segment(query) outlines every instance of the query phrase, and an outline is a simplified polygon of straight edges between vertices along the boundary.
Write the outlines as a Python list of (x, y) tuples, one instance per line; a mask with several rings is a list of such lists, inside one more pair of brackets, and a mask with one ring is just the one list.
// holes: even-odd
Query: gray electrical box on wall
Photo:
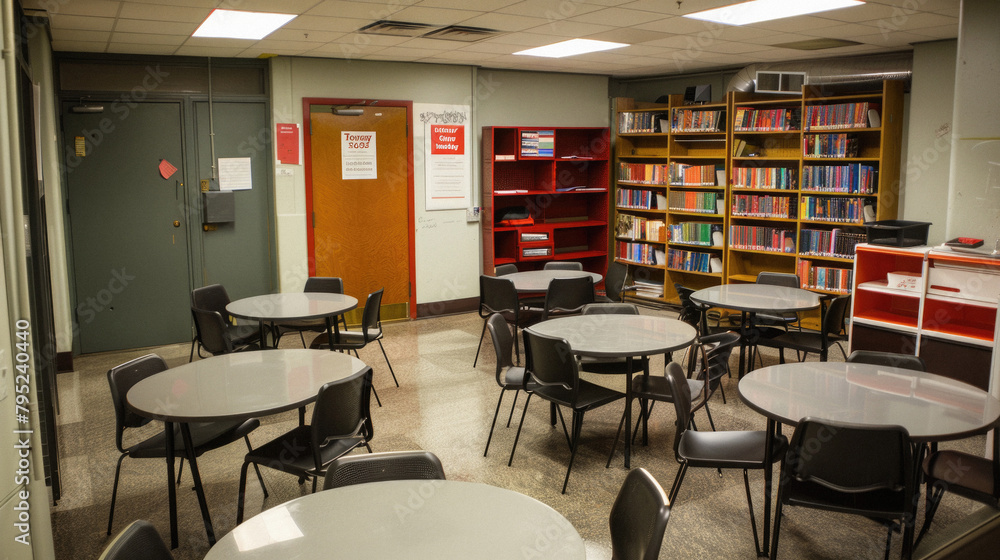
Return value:
[(235, 221), (235, 194), (231, 191), (211, 191), (202, 193), (203, 205), (203, 223), (207, 224), (230, 223)]

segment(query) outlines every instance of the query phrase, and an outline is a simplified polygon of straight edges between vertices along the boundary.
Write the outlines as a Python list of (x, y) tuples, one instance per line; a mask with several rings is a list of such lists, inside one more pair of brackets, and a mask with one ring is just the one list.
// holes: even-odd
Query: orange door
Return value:
[(310, 105), (310, 149), (312, 228), (312, 274), (316, 276), (335, 276), (343, 278), (346, 293), (359, 299), (359, 310), (370, 292), (383, 288), (382, 319), (410, 317), (411, 281), (411, 170), (406, 107), (351, 107), (362, 113), (358, 115), (336, 115), (331, 105)]

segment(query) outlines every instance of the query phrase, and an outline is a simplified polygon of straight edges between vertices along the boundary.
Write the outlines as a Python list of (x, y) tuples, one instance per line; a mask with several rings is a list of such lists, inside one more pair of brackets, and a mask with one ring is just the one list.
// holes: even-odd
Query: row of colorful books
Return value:
[(725, 200), (722, 194), (713, 192), (682, 191), (671, 191), (668, 196), (668, 206), (670, 210), (700, 213), (716, 214), (721, 213), (718, 202)]
[(795, 230), (763, 226), (731, 225), (729, 243), (732, 248), (739, 249), (787, 253), (795, 253)]
[(825, 130), (859, 128), (876, 128), (880, 126), (880, 120), (878, 116), (881, 105), (877, 103), (861, 102), (859, 103), (845, 103), (825, 105), (812, 105), (806, 107), (805, 130)]
[(723, 228), (722, 224), (714, 223), (692, 222), (685, 222), (669, 225), (669, 239), (671, 242), (706, 246), (722, 246), (722, 234)]
[(797, 188), (796, 169), (785, 167), (733, 167), (732, 172), (732, 186), (736, 188), (793, 190)]
[(803, 289), (815, 289), (843, 293), (851, 292), (853, 271), (849, 268), (841, 268), (821, 266), (814, 266), (812, 261), (804, 259), (797, 264), (797, 273)]
[(648, 219), (640, 216), (634, 216), (626, 214), (619, 214), (616, 225), (616, 236), (622, 238), (627, 238), (637, 240), (665, 241), (665, 231), (666, 225), (664, 221)]
[(667, 253), (667, 259), (666, 266), (671, 269), (678, 270), (700, 272), (706, 273), (713, 272), (711, 262), (713, 258), (718, 259), (718, 256), (708, 253), (675, 249), (670, 249)]
[(694, 165), (679, 163), (671, 163), (669, 166), (669, 181), (671, 186), (715, 186), (719, 184), (717, 174), (717, 166), (713, 164), (705, 165)]
[(838, 227), (831, 230), (804, 229), (800, 230), (800, 240), (799, 245), (801, 254), (807, 254), (817, 256), (847, 258), (854, 258), (856, 245), (866, 241), (866, 233), (848, 232)]
[(621, 258), (637, 264), (656, 265), (663, 265), (665, 262), (665, 251), (657, 246), (641, 243), (634, 243), (621, 241), (616, 243), (617, 255)]
[(872, 194), (876, 192), (877, 182), (877, 171), (875, 166), (856, 163), (854, 164), (822, 165), (804, 165), (802, 173), (802, 190), (867, 194)]
[(619, 164), (618, 179), (619, 181), (666, 186), (672, 174), (667, 164), (623, 163)]
[(672, 114), (671, 121), (671, 132), (720, 132), (723, 123), (722, 119), (723, 111), (717, 110), (675, 109)]
[(795, 218), (797, 202), (795, 197), (787, 196), (733, 194), (731, 212), (733, 216), (748, 217), (777, 218)]
[(623, 112), (619, 114), (619, 126), (618, 131), (623, 134), (634, 133), (652, 133), (667, 132), (660, 127), (660, 119), (666, 120), (668, 117), (667, 111), (663, 112)]
[(808, 220), (827, 221), (860, 224), (864, 222), (864, 209), (866, 200), (862, 198), (814, 196), (803, 196), (801, 200), (799, 218)]
[(733, 122), (733, 130), (738, 132), (799, 131), (801, 124), (801, 108), (779, 108), (763, 109), (751, 107), (736, 107)]
[(803, 136), (803, 157), (822, 158), (834, 158), (857, 157), (858, 153), (858, 138), (844, 133), (834, 134), (811, 134)]

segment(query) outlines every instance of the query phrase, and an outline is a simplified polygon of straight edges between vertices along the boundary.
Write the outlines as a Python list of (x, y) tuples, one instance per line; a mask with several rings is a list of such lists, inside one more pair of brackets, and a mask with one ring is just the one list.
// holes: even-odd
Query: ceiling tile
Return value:
[(101, 53), (105, 52), (106, 43), (102, 42), (76, 41), (61, 41), (53, 40), (52, 45), (52, 50), (56, 52), (86, 52)]
[(200, 46), (184, 45), (176, 49), (175, 54), (181, 56), (218, 57), (218, 58), (227, 57), (235, 58), (246, 49), (237, 47), (218, 47)]
[(343, 0), (326, 0), (305, 12), (306, 15), (330, 16), (362, 19), (373, 21), (384, 19), (393, 19), (394, 14), (405, 7), (404, 2), (386, 2), (378, 4), (372, 4), (365, 2), (354, 2)]
[(190, 36), (198, 27), (201, 23), (159, 21), (147, 20), (118, 19), (114, 27), (114, 31), (128, 33), (147, 33), (166, 34)]
[(145, 33), (126, 33), (116, 32), (111, 35), (110, 43), (114, 44), (119, 43), (147, 43), (155, 45), (165, 45), (180, 46), (187, 40), (188, 36)]
[(392, 20), (429, 24), (437, 26), (444, 26), (457, 24), (478, 15), (478, 12), (469, 10), (458, 10), (435, 8), (426, 8), (418, 6), (414, 6), (405, 8), (393, 14)]
[(494, 29), (508, 32), (521, 31), (539, 26), (548, 22), (544, 19), (497, 13), (493, 12), (471, 18), (463, 22), (464, 25)]
[(95, 31), (71, 29), (65, 30), (52, 30), (53, 40), (72, 42), (107, 42), (112, 34), (106, 31)]
[(35, 9), (48, 12), (50, 16), (55, 14), (70, 15), (82, 15), (100, 17), (116, 17), (120, 8), (121, 2), (101, 0), (75, 0), (67, 2), (54, 2), (50, 0), (38, 0), (30, 2), (22, 2), (23, 9)]
[(176, 47), (168, 45), (161, 45), (146, 43), (111, 43), (108, 47), (108, 52), (123, 54), (150, 55), (151, 56), (167, 56), (175, 54)]
[(341, 18), (324, 16), (306, 15), (301, 15), (284, 26), (282, 29), (293, 29), (317, 31), (352, 32), (357, 30), (372, 22), (372, 20), (351, 18)]
[(202, 8), (148, 4), (142, 4), (131, 2), (124, 2), (119, 17), (131, 19), (161, 20), (179, 22), (193, 22), (200, 23), (204, 21), (211, 12), (211, 8)]
[(662, 16), (648, 12), (618, 8), (608, 8), (592, 12), (569, 18), (573, 21), (601, 24), (602, 23), (613, 22), (617, 25), (625, 27), (650, 23), (664, 18)]
[(530, 32), (566, 38), (575, 38), (588, 37), (594, 34), (607, 32), (615, 29), (611, 26), (569, 21), (564, 20), (551, 22), (526, 30)]
[(575, 1), (559, 0), (533, 0), (520, 2), (495, 10), (499, 13), (535, 17), (553, 21), (562, 20), (602, 9), (604, 7)]
[(54, 33), (60, 30), (78, 30), (101, 31), (112, 31), (115, 20), (112, 18), (71, 15), (54, 14), (50, 16), (50, 24)]
[(343, 32), (327, 31), (321, 31), (281, 28), (267, 36), (266, 40), (274, 40), (289, 41), (293, 40), (300, 41), (306, 41), (312, 43), (324, 43), (332, 41), (345, 35)]

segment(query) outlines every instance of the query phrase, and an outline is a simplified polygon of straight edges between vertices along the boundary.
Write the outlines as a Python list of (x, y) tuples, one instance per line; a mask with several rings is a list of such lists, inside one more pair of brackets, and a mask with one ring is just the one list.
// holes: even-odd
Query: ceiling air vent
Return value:
[(800, 93), (803, 85), (809, 81), (806, 72), (772, 72), (758, 71), (756, 74), (756, 84), (755, 91), (762, 93), (787, 93), (791, 94)]
[(423, 35), (423, 37), (437, 39), (466, 42), (475, 42), (484, 39), (497, 36), (502, 32), (493, 29), (474, 27), (452, 25), (432, 31)]
[(385, 20), (380, 20), (358, 29), (358, 33), (408, 37), (418, 37), (437, 27), (435, 26), (426, 24)]

